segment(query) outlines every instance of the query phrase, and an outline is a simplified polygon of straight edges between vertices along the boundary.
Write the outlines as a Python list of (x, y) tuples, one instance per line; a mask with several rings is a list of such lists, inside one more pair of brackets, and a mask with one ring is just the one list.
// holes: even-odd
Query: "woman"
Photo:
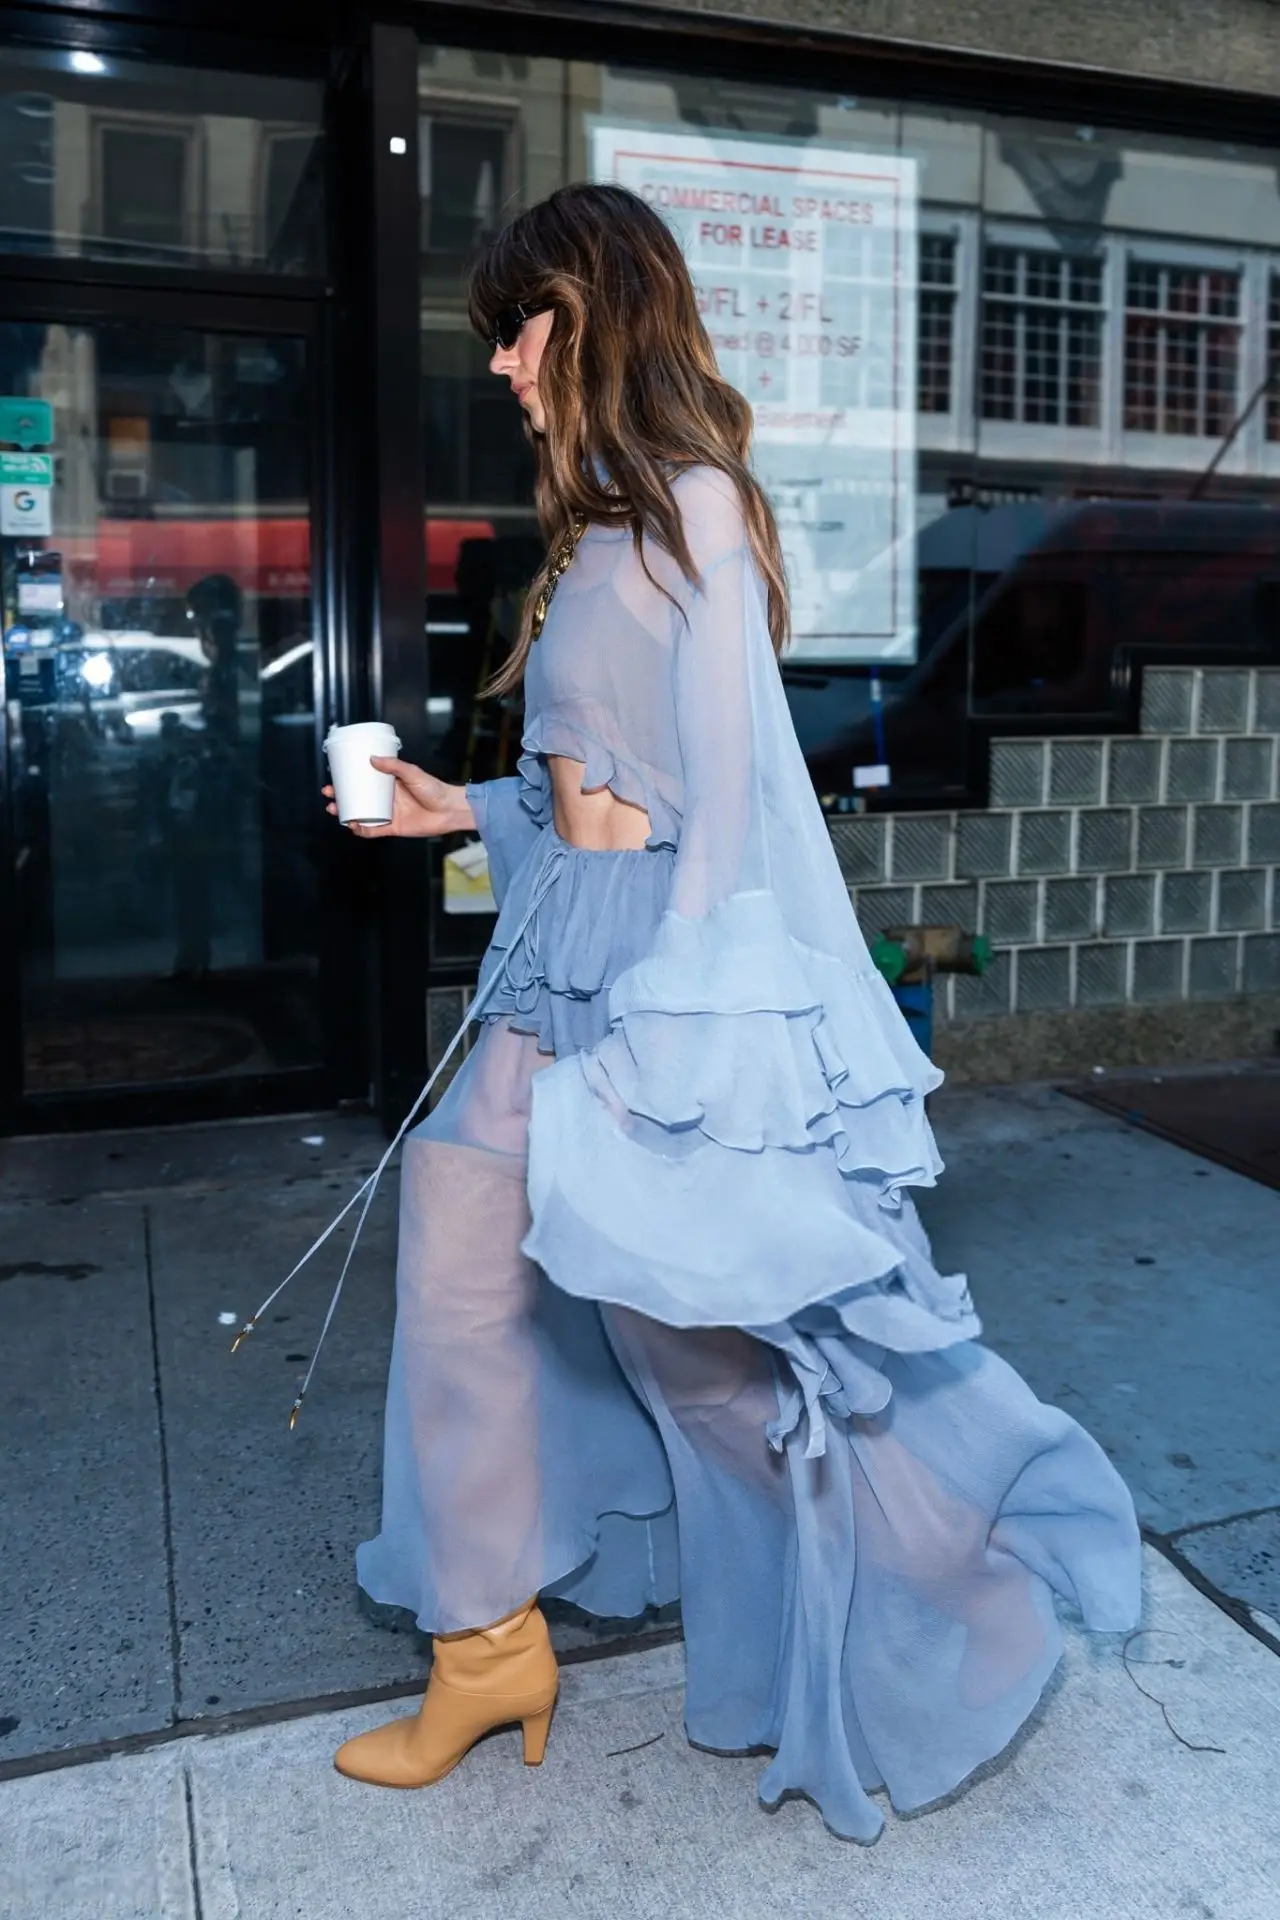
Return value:
[(748, 467), (750, 410), (718, 374), (683, 257), (661, 218), (623, 189), (576, 185), (515, 219), (474, 270), (471, 315), (527, 418), (550, 560), (528, 597), (525, 631), (499, 686), (526, 685), (525, 749), (518, 776), (461, 790), (397, 760), (394, 820), (364, 836), (480, 832), (502, 910), (482, 974), (483, 1031), (442, 1101), (405, 1145), (396, 1338), (388, 1396), (383, 1532), (359, 1553), (360, 1582), (375, 1599), (411, 1608), (436, 1641), (421, 1712), (346, 1743), (336, 1765), (357, 1779), (404, 1787), (438, 1780), (492, 1726), (522, 1721), (527, 1762), (541, 1760), (556, 1691), (556, 1667), (536, 1597), (549, 1592), (614, 1617), (680, 1596), (686, 1643), (688, 1733), (711, 1749), (773, 1748), (761, 1798), (805, 1791), (837, 1834), (869, 1841), (883, 1822), (867, 1792), (884, 1786), (900, 1810), (937, 1799), (1003, 1746), (1034, 1705), (1061, 1652), (1053, 1594), (1077, 1603), (1090, 1626), (1121, 1631), (1139, 1618), (1139, 1542), (1128, 1493), (1094, 1441), (984, 1348), (963, 1277), (938, 1275), (906, 1190), (940, 1171), (923, 1098), (942, 1078), (919, 1051), (868, 957), (793, 733), (776, 663), (788, 622), (783, 568), (772, 511)]

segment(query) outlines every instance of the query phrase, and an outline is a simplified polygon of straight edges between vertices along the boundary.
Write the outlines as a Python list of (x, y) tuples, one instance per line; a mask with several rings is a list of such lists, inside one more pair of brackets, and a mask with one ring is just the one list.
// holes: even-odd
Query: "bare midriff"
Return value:
[(547, 756), (552, 786), (554, 824), (561, 838), (573, 846), (592, 851), (619, 851), (643, 849), (651, 833), (650, 819), (643, 808), (621, 800), (608, 788), (584, 792), (581, 784), (585, 770), (584, 763), (561, 756)]

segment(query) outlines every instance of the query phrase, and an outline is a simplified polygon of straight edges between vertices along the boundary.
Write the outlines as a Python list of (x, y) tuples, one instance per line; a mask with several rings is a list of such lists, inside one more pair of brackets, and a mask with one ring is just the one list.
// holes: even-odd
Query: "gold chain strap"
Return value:
[(586, 530), (588, 522), (584, 516), (576, 516), (550, 562), (545, 580), (534, 607), (530, 626), (531, 641), (537, 641), (541, 633), (551, 602), (560, 579), (571, 564), (578, 544)]

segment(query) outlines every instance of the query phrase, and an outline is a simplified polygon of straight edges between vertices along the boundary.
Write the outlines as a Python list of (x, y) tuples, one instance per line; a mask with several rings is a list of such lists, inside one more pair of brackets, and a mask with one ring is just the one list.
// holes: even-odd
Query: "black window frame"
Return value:
[[(323, 276), (81, 256), (0, 252), (0, 302), (6, 318), (86, 324), (123, 321), (189, 326), (199, 331), (282, 333), (303, 339), (308, 357), (311, 433), (312, 630), (315, 646), (317, 748), (328, 720), (347, 717), (368, 664), (354, 638), (364, 622), (344, 606), (361, 571), (343, 563), (336, 550), (344, 466), (333, 394), (341, 324), (332, 269)], [(351, 852), (326, 836), (322, 863), (321, 1014), (326, 1043), (324, 1066), (228, 1081), (28, 1096), (22, 1090), (21, 954), (15, 938), (0, 942), (0, 1130), (58, 1131), (105, 1124), (154, 1124), (249, 1112), (295, 1111), (367, 1093), (371, 1077), (364, 1007), (368, 998), (359, 921), (369, 919), (367, 878), (355, 873)], [(152, 60), (161, 65), (323, 78), (331, 63), (328, 49), (296, 39), (291, 44), (206, 29), (174, 35), (160, 22), (113, 23), (25, 8), (7, 16), (5, 39), (20, 45), (87, 48), (109, 57)], [(7, 805), (0, 805), (0, 925), (16, 927), (12, 831)], [(331, 227), (339, 172), (334, 149), (337, 86), (332, 86), (323, 134)], [(0, 711), (0, 797), (8, 794), (7, 720)]]
[[(364, 702), (385, 703), (412, 756), (421, 741), (430, 652), (424, 634), (423, 480), (419, 306), (419, 209), (417, 197), (417, 51), (420, 42), (767, 83), (972, 111), (1276, 148), (1280, 122), (1269, 97), (976, 52), (923, 47), (804, 24), (700, 13), (637, 0), (500, 0), (395, 0), (376, 6), (320, 0), (189, 0), (178, 28), (170, 0), (134, 0), (129, 19), (32, 4), (7, 10), (3, 32), (12, 39), (230, 70), (327, 75), (326, 155), (331, 253), (324, 279), (289, 282), (264, 274), (133, 267), (18, 256), (0, 259), (0, 297), (21, 278), (62, 295), (93, 285), (148, 299), (181, 282), (183, 294), (281, 298), (316, 304), (323, 478), (317, 497), (317, 597), (323, 595), (324, 671), (330, 717), (354, 716)], [(362, 1095), (371, 1083), (387, 1120), (408, 1109), (425, 1060), (426, 991), (451, 976), (431, 966), (426, 940), (428, 869), (413, 846), (347, 850), (334, 835), (335, 884), (331, 906), (348, 953), (338, 1017), (347, 1039), (334, 1084), (338, 1092)], [(1124, 670), (1111, 708), (1062, 730), (1117, 730), (1136, 724), (1140, 672)], [(1000, 727), (971, 719), (970, 785), (946, 804), (986, 804), (986, 742)], [(11, 1023), (0, 1022), (0, 1098), (12, 1080), (4, 1059)], [(375, 945), (381, 958), (362, 967), (358, 956)], [(8, 959), (0, 942), (0, 996)], [(165, 1112), (180, 1118), (180, 1097)]]

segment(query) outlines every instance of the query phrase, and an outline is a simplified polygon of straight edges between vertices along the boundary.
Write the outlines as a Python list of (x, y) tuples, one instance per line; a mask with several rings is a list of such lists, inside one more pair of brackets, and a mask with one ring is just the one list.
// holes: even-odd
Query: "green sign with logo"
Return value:
[(0, 443), (29, 449), (53, 444), (55, 436), (52, 405), (45, 401), (13, 396), (0, 396)]
[(52, 487), (54, 478), (54, 464), (53, 455), (26, 453), (0, 452), (0, 486)]

